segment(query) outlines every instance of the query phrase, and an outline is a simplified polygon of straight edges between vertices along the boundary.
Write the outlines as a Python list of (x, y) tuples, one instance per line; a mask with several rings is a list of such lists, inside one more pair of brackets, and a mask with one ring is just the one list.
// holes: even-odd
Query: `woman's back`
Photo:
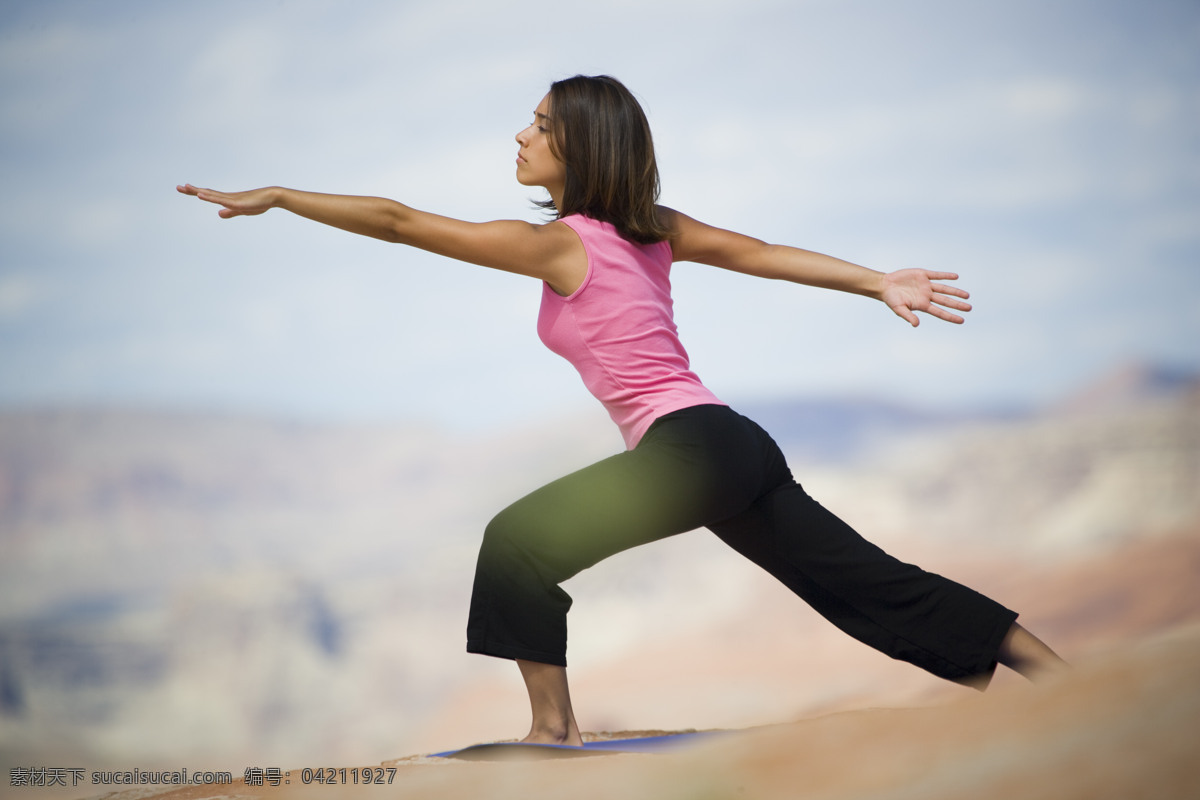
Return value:
[(672, 252), (669, 243), (637, 244), (622, 237), (612, 224), (573, 214), (559, 220), (579, 235), (588, 258), (588, 270), (581, 286), (566, 298), (544, 284), (537, 333), (546, 346), (573, 364), (589, 390), (602, 403), (620, 429), (627, 447), (632, 450), (654, 419), (682, 408), (703, 404), (722, 404), (703, 384), (690, 367), (689, 358), (679, 338), (673, 315), (670, 278)]

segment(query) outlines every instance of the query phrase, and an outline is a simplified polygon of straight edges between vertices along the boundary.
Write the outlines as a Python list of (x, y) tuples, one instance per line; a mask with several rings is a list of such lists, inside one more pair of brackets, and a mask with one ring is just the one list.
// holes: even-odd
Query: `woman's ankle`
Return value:
[(532, 743), (582, 745), (582, 740), (574, 718), (565, 669), (561, 666), (518, 660), (518, 664), (529, 695), (533, 720), (529, 734), (521, 741)]
[(528, 735), (521, 741), (529, 743), (581, 746), (582, 740), (579, 730), (572, 719), (555, 723), (549, 723), (535, 721)]

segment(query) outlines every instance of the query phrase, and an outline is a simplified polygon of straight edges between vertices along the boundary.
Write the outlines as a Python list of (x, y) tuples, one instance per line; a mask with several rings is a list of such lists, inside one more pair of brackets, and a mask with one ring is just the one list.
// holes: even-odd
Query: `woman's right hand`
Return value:
[(227, 219), (239, 216), (251, 216), (261, 214), (277, 205), (280, 192), (277, 186), (233, 193), (225, 193), (186, 184), (177, 187), (177, 191), (186, 195), (194, 196), (204, 201), (223, 206), (217, 214), (222, 218)]

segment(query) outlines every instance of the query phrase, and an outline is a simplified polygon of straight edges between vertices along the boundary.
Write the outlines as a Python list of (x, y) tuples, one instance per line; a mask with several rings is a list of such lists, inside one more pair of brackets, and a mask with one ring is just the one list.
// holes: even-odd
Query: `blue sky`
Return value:
[(934, 405), (1035, 403), (1051, 399), (1117, 362), (1140, 358), (1200, 370), (1200, 6), (1192, 0), (1124, 2), (808, 2), (415, 3), (393, 2), (5, 3), (0, 16), (0, 407), (93, 402), (262, 412), (341, 420), (420, 419), (469, 430), (569, 415), (593, 405), (570, 366), (542, 348), (533, 331), (540, 289), (534, 282), (343, 234), (275, 211), (260, 218), (220, 221), (212, 208), (173, 192), (182, 181), (232, 190), (274, 183), (319, 191), (384, 195), (439, 213), (472, 219), (535, 218), (532, 192), (514, 181), (515, 135), (553, 79), (576, 73), (613, 73), (643, 99), (655, 131), (667, 203), (710, 223), (885, 269), (916, 266), (959, 272), (977, 307), (961, 329), (928, 319), (915, 331), (871, 301), (679, 264), (675, 272), (677, 319), (697, 371), (728, 400), (799, 395), (875, 395)]

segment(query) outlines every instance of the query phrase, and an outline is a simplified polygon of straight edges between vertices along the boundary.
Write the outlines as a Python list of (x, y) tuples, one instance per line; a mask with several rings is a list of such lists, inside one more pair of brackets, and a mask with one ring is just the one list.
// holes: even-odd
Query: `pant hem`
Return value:
[(567, 663), (565, 656), (521, 647), (474, 640), (468, 640), (466, 648), (467, 652), (512, 660), (524, 660), (566, 667)]
[(998, 664), (999, 651), (1004, 639), (1013, 625), (1019, 617), (1018, 613), (1010, 611), (1004, 617), (1002, 624), (998, 625), (988, 641), (984, 652), (989, 655), (990, 661), (986, 667), (972, 676), (977, 679), (973, 686), (981, 691), (986, 690), (992, 679)]

